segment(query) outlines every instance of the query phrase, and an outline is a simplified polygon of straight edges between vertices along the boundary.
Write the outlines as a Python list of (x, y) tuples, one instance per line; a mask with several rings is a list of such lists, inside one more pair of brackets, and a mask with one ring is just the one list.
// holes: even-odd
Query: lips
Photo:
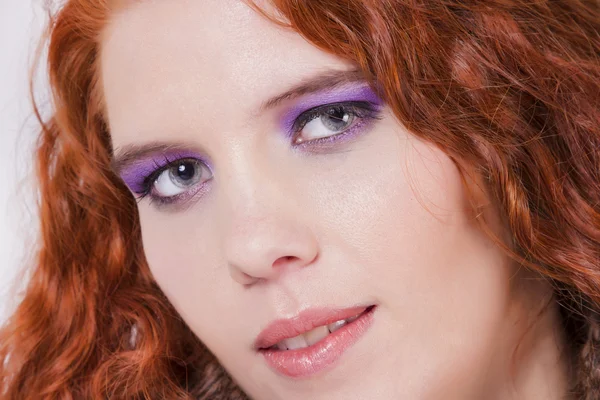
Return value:
[(372, 323), (375, 306), (361, 306), (344, 309), (313, 309), (307, 310), (293, 318), (274, 321), (259, 335), (255, 341), (254, 346), (265, 358), (267, 362), (276, 372), (291, 377), (305, 377), (316, 373), (326, 368), (337, 361), (347, 349), (363, 336)]
[(330, 324), (319, 326), (307, 332), (298, 335), (292, 338), (284, 339), (271, 347), (281, 350), (293, 350), (310, 346), (317, 343), (332, 333), (338, 330), (344, 326), (352, 322), (358, 318), (361, 314), (358, 314), (350, 318), (336, 321)]

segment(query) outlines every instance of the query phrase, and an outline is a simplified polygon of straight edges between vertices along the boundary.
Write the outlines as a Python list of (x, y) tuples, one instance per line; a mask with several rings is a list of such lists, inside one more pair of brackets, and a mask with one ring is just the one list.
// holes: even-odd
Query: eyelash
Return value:
[[(208, 164), (202, 160), (188, 157), (170, 160), (168, 156), (164, 156), (164, 164), (159, 164), (158, 162), (154, 161), (156, 168), (154, 171), (144, 178), (142, 185), (143, 190), (137, 194), (136, 200), (139, 202), (148, 197), (151, 205), (155, 203), (159, 206), (166, 206), (173, 203), (176, 203), (179, 199), (190, 196), (189, 193), (183, 193), (170, 197), (165, 197), (165, 198), (152, 195), (152, 190), (159, 176), (164, 172), (168, 170), (177, 164), (186, 161), (194, 161), (203, 164), (208, 168)], [(198, 192), (196, 190), (192, 195)], [(200, 185), (204, 187), (204, 184)]]
[[(291, 129), (291, 141), (294, 142), (307, 124), (315, 119), (325, 115), (327, 110), (336, 109), (340, 109), (347, 113), (351, 114), (358, 119), (357, 123), (346, 130), (331, 136), (319, 138), (292, 145), (295, 147), (302, 148), (323, 144), (332, 143), (350, 136), (358, 130), (364, 128), (364, 124), (376, 120), (381, 119), (380, 112), (380, 107), (368, 101), (347, 101), (327, 104), (312, 108), (301, 113), (295, 120)], [(144, 178), (142, 185), (143, 190), (137, 194), (137, 201), (139, 202), (148, 197), (151, 204), (156, 203), (157, 206), (167, 206), (183, 198), (188, 198), (194, 196), (201, 188), (191, 194), (184, 193), (171, 197), (164, 198), (152, 195), (152, 190), (159, 176), (166, 171), (182, 161), (191, 160), (207, 165), (204, 161), (198, 159), (188, 158), (179, 158), (171, 160), (166, 156), (164, 156), (164, 163), (160, 164), (154, 160), (156, 168), (154, 171)]]
[(381, 119), (381, 111), (379, 106), (367, 101), (349, 101), (345, 102), (330, 103), (307, 110), (300, 114), (296, 119), (291, 129), (291, 139), (293, 143), (306, 125), (313, 120), (326, 114), (326, 111), (333, 109), (341, 109), (359, 119), (358, 123), (344, 131), (327, 137), (317, 138), (293, 146), (302, 148), (321, 144), (332, 143), (352, 135), (355, 131), (360, 129), (367, 122)]

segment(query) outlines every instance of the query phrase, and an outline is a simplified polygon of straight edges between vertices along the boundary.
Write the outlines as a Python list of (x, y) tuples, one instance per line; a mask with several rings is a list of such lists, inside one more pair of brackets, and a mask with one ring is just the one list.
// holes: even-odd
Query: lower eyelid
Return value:
[(339, 142), (342, 142), (346, 140), (351, 140), (360, 136), (368, 130), (372, 129), (373, 125), (377, 120), (381, 119), (379, 115), (372, 115), (370, 116), (360, 117), (360, 120), (355, 125), (340, 133), (330, 136), (307, 141), (294, 145), (294, 148), (300, 150), (310, 152), (316, 150), (317, 152), (331, 149), (331, 146)]
[(165, 198), (154, 195), (151, 192), (148, 196), (152, 204), (159, 209), (168, 208), (173, 208), (177, 211), (182, 208), (186, 208), (192, 206), (194, 203), (193, 199), (199, 196), (204, 196), (208, 190), (213, 178), (199, 184), (193, 189), (171, 197)]

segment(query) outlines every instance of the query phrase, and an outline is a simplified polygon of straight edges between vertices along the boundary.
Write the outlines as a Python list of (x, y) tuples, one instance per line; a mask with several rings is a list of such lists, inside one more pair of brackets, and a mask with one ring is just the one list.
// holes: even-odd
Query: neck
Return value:
[(532, 327), (531, 334), (524, 337), (521, 347), (516, 350), (514, 360), (514, 369), (516, 373), (514, 382), (516, 395), (511, 397), (504, 396), (508, 399), (542, 399), (553, 400), (564, 399), (569, 387), (569, 354), (566, 344), (566, 339), (564, 334), (557, 304), (553, 302), (545, 313), (540, 316), (540, 321)]
[[(498, 400), (512, 400), (516, 399), (531, 400), (564, 400), (569, 390), (570, 357), (558, 304), (548, 294), (537, 298), (536, 307), (518, 307), (522, 310), (514, 320), (512, 332), (508, 336), (510, 340), (509, 350), (504, 353), (502, 365), (502, 373), (496, 376), (502, 380), (493, 379), (496, 390)], [(540, 298), (549, 299), (544, 302), (540, 302)]]

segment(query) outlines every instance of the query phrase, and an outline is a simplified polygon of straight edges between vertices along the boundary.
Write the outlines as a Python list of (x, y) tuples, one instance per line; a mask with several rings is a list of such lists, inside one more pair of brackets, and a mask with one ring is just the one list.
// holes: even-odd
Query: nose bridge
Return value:
[(281, 199), (276, 198), (286, 184), (276, 172), (275, 163), (269, 160), (266, 154), (262, 151), (262, 156), (258, 156), (259, 151), (245, 150), (240, 146), (232, 146), (229, 156), (225, 175), (220, 183), (225, 199), (225, 203), (227, 207), (226, 214), (233, 218), (244, 217), (259, 217), (261, 213), (266, 212), (265, 208), (276, 206)]
[(246, 284), (261, 280), (274, 278), (283, 270), (293, 265), (299, 267), (309, 265), (316, 257), (319, 248), (307, 220), (302, 220), (301, 213), (297, 212), (298, 200), (293, 189), (292, 177), (286, 177), (285, 168), (279, 168), (265, 156), (259, 158), (255, 152), (250, 155), (238, 155), (230, 159), (226, 182), (222, 182), (223, 208), (223, 221), (225, 228), (222, 239), (225, 257), (232, 276), (236, 281)]

